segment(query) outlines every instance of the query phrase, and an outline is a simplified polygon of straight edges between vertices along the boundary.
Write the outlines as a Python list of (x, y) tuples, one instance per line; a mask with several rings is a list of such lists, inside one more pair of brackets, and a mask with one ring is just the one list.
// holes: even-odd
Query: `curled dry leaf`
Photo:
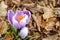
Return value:
[(43, 18), (46, 19), (50, 18), (54, 16), (53, 14), (53, 10), (50, 8), (46, 7), (42, 9), (44, 10)]
[(13, 3), (18, 6), (20, 5), (20, 0), (12, 0)]
[(48, 31), (52, 30), (54, 27), (56, 20), (56, 18), (55, 17), (51, 17), (53, 18), (46, 19), (46, 24), (45, 29)]
[(7, 22), (0, 22), (0, 35), (4, 33), (6, 30), (7, 32), (8, 27), (6, 23)]
[(48, 31), (52, 30), (54, 25), (55, 25), (55, 22), (51, 21), (47, 23), (45, 27), (46, 30)]
[(41, 39), (43, 40), (58, 40), (59, 39), (58, 35), (52, 35), (54, 36), (49, 36), (46, 38)]
[(40, 22), (38, 22), (41, 27), (46, 29), (48, 31), (52, 30), (54, 25), (55, 25), (56, 19), (55, 17), (50, 18), (45, 20), (41, 17), (43, 16), (38, 16), (38, 21)]
[(50, 18), (45, 21), (47, 22), (45, 28), (48, 32), (49, 31), (53, 29), (55, 25), (56, 19), (55, 17), (51, 18)]
[(9, 34), (7, 35), (2, 39), (5, 40), (13, 40), (14, 37), (13, 34)]
[(38, 1), (39, 5), (44, 6), (45, 6), (45, 2), (44, 1), (40, 1), (39, 3)]
[(56, 26), (60, 26), (60, 22), (58, 20), (56, 23)]
[(7, 12), (7, 6), (4, 2), (3, 0), (0, 4), (0, 16), (6, 16)]
[(52, 21), (55, 22), (57, 21), (56, 17), (51, 17), (53, 18), (46, 19), (46, 22)]
[(41, 15), (40, 17), (39, 15), (38, 20), (40, 22), (38, 22), (41, 27), (44, 28), (45, 28), (46, 24), (46, 20), (45, 22), (44, 20)]
[(59, 4), (60, 6), (60, 0), (58, 0), (57, 4)]
[[(58, 20), (55, 25), (56, 25), (56, 29), (59, 31), (60, 31), (60, 22)], [(59, 33), (60, 33), (60, 32), (59, 32)]]

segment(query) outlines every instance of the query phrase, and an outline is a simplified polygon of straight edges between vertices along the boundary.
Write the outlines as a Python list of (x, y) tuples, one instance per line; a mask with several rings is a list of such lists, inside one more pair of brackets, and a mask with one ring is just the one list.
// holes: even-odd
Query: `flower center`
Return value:
[(18, 23), (20, 23), (20, 21), (25, 17), (21, 15), (22, 16), (18, 16)]

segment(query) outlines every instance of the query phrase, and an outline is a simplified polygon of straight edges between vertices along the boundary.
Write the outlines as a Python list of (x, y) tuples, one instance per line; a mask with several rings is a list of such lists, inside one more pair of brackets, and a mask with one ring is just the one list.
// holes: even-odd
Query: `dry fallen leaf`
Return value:
[(45, 22), (44, 19), (40, 16), (39, 15), (38, 20), (40, 22), (38, 22), (41, 27), (44, 28), (45, 28), (46, 24), (46, 20)]
[(13, 34), (9, 34), (7, 35), (2, 39), (5, 40), (13, 40), (14, 37)]
[(59, 39), (58, 35), (52, 35), (54, 36), (50, 36), (46, 38), (41, 39), (43, 40), (58, 40)]
[(0, 4), (0, 16), (6, 16), (7, 12), (7, 6), (4, 2), (3, 0)]
[(53, 10), (50, 8), (46, 7), (42, 9), (44, 10), (43, 18), (46, 19), (47, 19), (54, 16), (53, 14)]
[(60, 26), (60, 22), (58, 20), (56, 23), (56, 26)]
[(0, 35), (2, 35), (6, 30), (7, 32), (8, 27), (6, 23), (7, 22), (0, 22)]
[(12, 0), (13, 3), (18, 6), (20, 5), (20, 0)]
[(51, 21), (47, 23), (46, 24), (45, 29), (48, 31), (52, 30), (54, 25), (55, 25), (55, 22)]

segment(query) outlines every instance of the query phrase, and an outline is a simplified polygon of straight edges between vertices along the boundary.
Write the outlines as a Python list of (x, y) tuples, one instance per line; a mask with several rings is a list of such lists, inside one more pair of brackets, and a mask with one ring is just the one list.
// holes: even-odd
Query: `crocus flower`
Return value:
[(8, 10), (8, 20), (11, 25), (15, 28), (17, 29), (21, 29), (21, 28), (25, 27), (26, 23), (27, 25), (31, 17), (31, 15), (30, 11), (26, 10), (21, 11), (19, 10), (16, 11), (16, 14), (13, 14), (15, 13), (11, 10)]
[(28, 29), (29, 28), (25, 27), (21, 29), (20, 34), (20, 36), (23, 40), (28, 34)]
[(28, 34), (28, 28), (24, 26), (26, 26), (26, 23), (27, 25), (30, 20), (31, 16), (31, 15), (30, 11), (26, 10), (21, 11), (17, 10), (15, 15), (14, 12), (12, 10), (8, 10), (8, 20), (11, 25), (16, 29), (20, 29), (20, 36), (23, 40)]

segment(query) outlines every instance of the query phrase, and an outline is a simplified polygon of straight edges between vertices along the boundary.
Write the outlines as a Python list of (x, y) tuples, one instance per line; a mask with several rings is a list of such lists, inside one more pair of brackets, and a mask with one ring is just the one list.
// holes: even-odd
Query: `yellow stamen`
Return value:
[(21, 15), (22, 16), (18, 16), (18, 23), (20, 23), (20, 21), (25, 17)]

